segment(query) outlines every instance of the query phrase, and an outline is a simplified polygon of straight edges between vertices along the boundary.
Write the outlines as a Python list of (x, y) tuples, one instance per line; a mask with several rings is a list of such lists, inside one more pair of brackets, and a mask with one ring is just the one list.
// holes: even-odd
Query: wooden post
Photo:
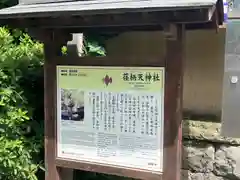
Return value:
[[(165, 80), (166, 84), (165, 89), (165, 108), (164, 112), (165, 116), (164, 124), (165, 122), (164, 132), (164, 136), (168, 136), (168, 138), (165, 138), (164, 147), (165, 147), (164, 152), (164, 161), (163, 180), (180, 180), (181, 176), (180, 177), (181, 165), (181, 141), (182, 135), (181, 131), (182, 131), (181, 127), (182, 119), (182, 106), (183, 72), (184, 49), (185, 47), (185, 35), (184, 37), (185, 31), (183, 25), (178, 25), (180, 26), (176, 26), (176, 34), (168, 38), (169, 36), (166, 39), (166, 73)], [(168, 132), (171, 131), (171, 133)]]
[(56, 32), (48, 32), (45, 34), (44, 45), (45, 60), (44, 67), (44, 93), (45, 127), (45, 163), (46, 167), (45, 180), (73, 180), (73, 169), (61, 168), (57, 167), (55, 162), (56, 156), (56, 123), (57, 119), (56, 112), (56, 64), (57, 58), (61, 56), (61, 47), (67, 43), (68, 37), (64, 34)]
[[(55, 131), (54, 133), (55, 125), (55, 118), (56, 120), (54, 104), (55, 100), (54, 96), (55, 82), (56, 78), (54, 73), (55, 69), (52, 63), (53, 59), (54, 61), (56, 51), (54, 51), (55, 49), (55, 44), (52, 42), (45, 42), (44, 47), (45, 56), (44, 71), (44, 95), (45, 121), (45, 162), (46, 168), (45, 179), (48, 180), (52, 179), (53, 180), (60, 180), (59, 175), (57, 171), (57, 167), (55, 165)], [(49, 50), (52, 49), (52, 51)]]

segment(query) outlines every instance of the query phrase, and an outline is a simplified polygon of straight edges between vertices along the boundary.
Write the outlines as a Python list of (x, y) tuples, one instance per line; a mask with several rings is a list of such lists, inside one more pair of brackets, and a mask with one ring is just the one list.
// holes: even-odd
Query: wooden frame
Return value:
[[(45, 43), (45, 122), (45, 159), (47, 167), (46, 180), (63, 180), (63, 173), (65, 168), (70, 168), (116, 175), (142, 179), (180, 180), (181, 154), (181, 132), (182, 110), (182, 85), (184, 50), (184, 38), (185, 31), (184, 26), (180, 25), (177, 28), (176, 38), (166, 39), (166, 59), (147, 59), (127, 59), (126, 61), (118, 60), (113, 61), (111, 57), (97, 58), (86, 58), (66, 57), (62, 57), (60, 54), (61, 41), (60, 40), (62, 37), (57, 34), (51, 36)], [(56, 65), (78, 65), (85, 66), (89, 65), (94, 66), (100, 65), (101, 66), (163, 66), (166, 68), (165, 81), (164, 110), (164, 144), (163, 175), (155, 174), (146, 171), (130, 170), (108, 166), (100, 166), (95, 164), (91, 164), (71, 161), (56, 158), (56, 118), (57, 120), (56, 111)]]

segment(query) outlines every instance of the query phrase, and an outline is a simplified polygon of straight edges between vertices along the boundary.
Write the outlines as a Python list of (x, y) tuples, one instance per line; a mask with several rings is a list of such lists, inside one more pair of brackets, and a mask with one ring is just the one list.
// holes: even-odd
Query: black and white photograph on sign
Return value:
[(62, 87), (61, 92), (61, 119), (64, 120), (69, 121), (67, 120), (73, 121), (77, 121), (84, 122), (84, 92), (80, 90), (76, 89), (63, 89)]

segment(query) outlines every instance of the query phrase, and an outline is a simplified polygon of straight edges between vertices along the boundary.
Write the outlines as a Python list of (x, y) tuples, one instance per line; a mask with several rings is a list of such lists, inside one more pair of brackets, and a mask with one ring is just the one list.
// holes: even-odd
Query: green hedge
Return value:
[(33, 41), (28, 35), (16, 30), (11, 32), (5, 28), (0, 28), (0, 179), (5, 180), (33, 180), (38, 179), (36, 175), (41, 168), (43, 156), (41, 153), (43, 148), (43, 80), (42, 71), (43, 59), (42, 44)]

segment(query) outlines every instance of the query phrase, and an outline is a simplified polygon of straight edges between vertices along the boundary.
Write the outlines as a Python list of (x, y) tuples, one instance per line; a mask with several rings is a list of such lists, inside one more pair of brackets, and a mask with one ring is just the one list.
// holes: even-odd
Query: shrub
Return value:
[[(37, 179), (36, 174), (41, 167), (41, 163), (39, 153), (43, 145), (43, 110), (42, 105), (43, 99), (38, 101), (39, 98), (43, 98), (42, 67), (43, 61), (42, 44), (35, 42), (25, 33), (19, 33), (18, 29), (11, 33), (7, 28), (0, 28), (0, 179), (5, 180), (33, 180)], [(35, 111), (38, 109), (39, 112)]]

